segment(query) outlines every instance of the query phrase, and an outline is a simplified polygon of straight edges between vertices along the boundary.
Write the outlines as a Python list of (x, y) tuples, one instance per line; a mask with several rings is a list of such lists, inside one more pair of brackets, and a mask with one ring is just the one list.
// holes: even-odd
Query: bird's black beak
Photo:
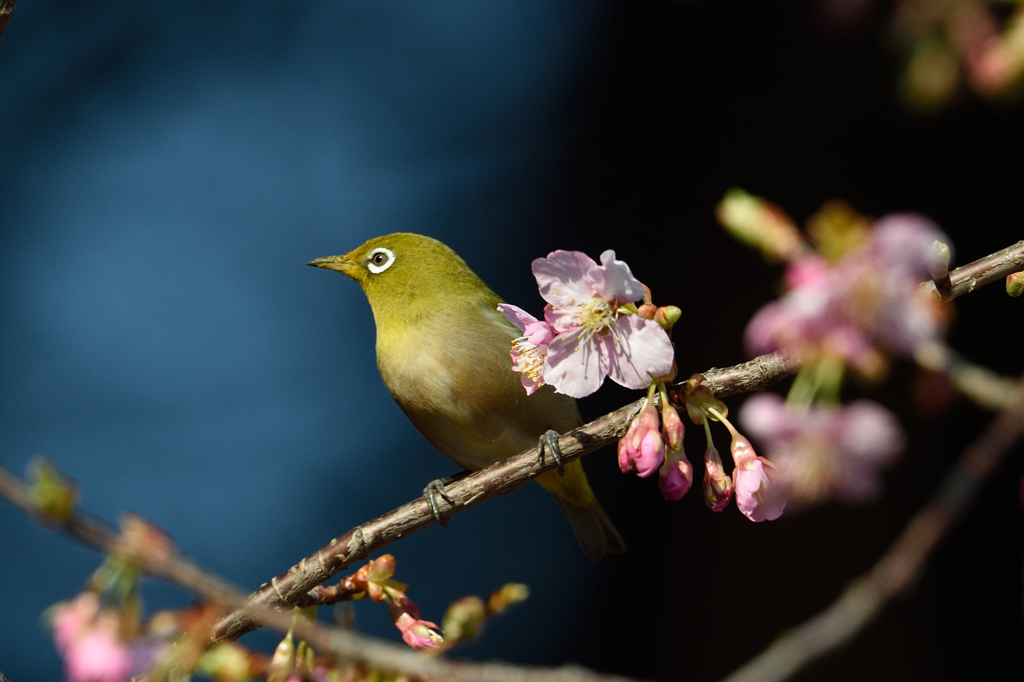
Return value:
[(318, 258), (306, 263), (306, 265), (320, 268), (333, 270), (345, 273), (353, 266), (352, 261), (346, 256), (332, 256), (328, 257)]

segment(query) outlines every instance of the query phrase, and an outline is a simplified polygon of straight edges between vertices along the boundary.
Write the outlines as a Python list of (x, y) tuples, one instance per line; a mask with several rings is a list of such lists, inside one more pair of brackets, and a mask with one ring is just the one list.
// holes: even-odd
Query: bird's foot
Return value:
[(444, 528), (448, 526), (448, 521), (447, 517), (443, 516), (436, 499), (438, 495), (445, 500), (450, 506), (454, 507), (454, 500), (445, 492), (444, 488), (449, 484), (461, 479), (471, 472), (464, 471), (457, 474), (434, 480), (427, 484), (423, 491), (423, 495), (427, 502), (435, 519), (440, 526)]
[(560, 449), (558, 445), (558, 441), (560, 434), (556, 431), (550, 429), (539, 437), (538, 447), (539, 458), (543, 463), (545, 446), (547, 448), (556, 464), (559, 474), (564, 476), (565, 468), (563, 463)]

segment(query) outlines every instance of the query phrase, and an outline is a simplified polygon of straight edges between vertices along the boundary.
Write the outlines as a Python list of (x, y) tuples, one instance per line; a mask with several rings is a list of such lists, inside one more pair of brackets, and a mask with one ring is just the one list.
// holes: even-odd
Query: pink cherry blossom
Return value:
[(643, 388), (650, 385), (652, 378), (668, 374), (672, 368), (674, 350), (665, 330), (655, 322), (620, 310), (621, 306), (640, 300), (646, 294), (643, 287), (624, 262), (616, 260), (614, 251), (608, 250), (601, 254), (601, 266), (581, 252), (558, 250), (534, 261), (532, 268), (542, 296), (549, 305), (545, 308), (545, 318), (556, 334), (547, 347), (543, 377), (544, 382), (551, 384), (560, 392), (578, 398), (594, 393), (607, 377), (628, 388)]
[(91, 627), (99, 613), (100, 602), (98, 596), (94, 592), (86, 591), (79, 594), (74, 600), (53, 606), (53, 613), (52, 630), (56, 648), (61, 655), (65, 653), (78, 634)]
[(763, 457), (756, 455), (748, 440), (735, 432), (730, 449), (734, 459), (733, 484), (737, 506), (743, 514), (753, 521), (758, 522), (777, 519), (782, 513), (786, 504), (786, 498), (780, 487), (775, 481), (775, 472), (774, 465)]
[(621, 472), (626, 473), (636, 470), (638, 477), (645, 478), (659, 470), (665, 458), (665, 444), (659, 429), (660, 425), (657, 411), (654, 407), (653, 401), (649, 400), (645, 406), (630, 424), (625, 435), (620, 440), (618, 446), (618, 455)]
[(133, 657), (131, 651), (117, 636), (116, 624), (100, 620), (95, 626), (79, 634), (68, 646), (64, 654), (67, 678), (68, 682), (126, 682), (133, 667)]
[(896, 353), (909, 354), (919, 343), (937, 338), (945, 329), (945, 316), (935, 300), (921, 291), (919, 284), (929, 278), (928, 267), (935, 257), (933, 243), (947, 241), (939, 228), (922, 216), (898, 214), (882, 218), (875, 225), (867, 242), (849, 253), (837, 263), (830, 264), (814, 254), (790, 264), (785, 277), (788, 291), (783, 297), (764, 306), (751, 320), (745, 333), (746, 349), (753, 355), (780, 350), (788, 352), (824, 351), (841, 357), (852, 366), (867, 370), (878, 362), (877, 345)]
[(864, 400), (841, 406), (815, 406), (799, 409), (788, 407), (781, 397), (773, 394), (760, 394), (747, 400), (739, 414), (746, 433), (764, 443), (765, 451), (777, 468), (776, 480), (787, 494), (803, 504), (819, 503), (833, 497), (848, 502), (862, 502), (876, 497), (881, 488), (880, 471), (894, 461), (904, 444), (904, 435), (894, 415), (879, 404)]
[(545, 384), (543, 376), (547, 347), (554, 336), (554, 331), (550, 324), (544, 320), (539, 320), (516, 306), (502, 303), (496, 308), (525, 335), (515, 340), (510, 353), (513, 363), (513, 370), (521, 374), (521, 382), (528, 396)]

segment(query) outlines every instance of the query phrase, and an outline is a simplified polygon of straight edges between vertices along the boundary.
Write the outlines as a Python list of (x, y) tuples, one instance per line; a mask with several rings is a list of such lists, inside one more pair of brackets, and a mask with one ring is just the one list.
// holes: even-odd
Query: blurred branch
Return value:
[[(12, 14), (16, 6), (17, 0), (0, 0), (0, 41), (2, 41), (3, 35)], [(2, 682), (2, 675), (0, 675), (0, 682)]]
[[(1024, 270), (1024, 239), (997, 252), (955, 269), (949, 273), (951, 292), (947, 300), (959, 297), (981, 287), (1004, 278), (1010, 274)], [(922, 285), (935, 296), (941, 298), (933, 282), (927, 282)]]
[[(248, 604), (260, 606), (294, 606), (305, 598), (308, 592), (357, 561), (401, 538), (436, 523), (426, 499), (422, 497), (346, 532), (251, 594)], [(472, 474), (444, 487), (445, 496), (452, 502), (437, 496), (444, 514), (449, 516), (494, 497), (508, 493), (556, 466), (550, 458), (540, 459), (538, 449), (534, 448)], [(772, 354), (759, 357), (749, 362), (723, 369), (713, 368), (704, 373), (706, 385), (720, 397), (743, 392), (761, 390), (799, 370), (799, 360)], [(624, 434), (629, 423), (642, 406), (642, 401), (636, 401), (561, 436), (558, 442), (564, 462), (569, 462), (613, 443)], [(213, 630), (213, 641), (234, 639), (258, 626), (256, 622), (240, 613), (233, 613)]]
[(1018, 388), (1019, 382), (1015, 379), (1001, 375), (988, 368), (971, 362), (965, 359), (945, 344), (936, 342), (923, 345), (915, 350), (915, 359), (921, 367), (930, 371), (944, 374), (953, 386), (963, 395), (985, 409), (996, 411), (1011, 408), (1018, 397)]
[(158, 577), (194, 593), (229, 606), (237, 603), (240, 595), (244, 594), (239, 588), (206, 571), (187, 559), (174, 555), (169, 559), (156, 553), (135, 553), (121, 541), (121, 535), (117, 530), (98, 518), (82, 513), (74, 513), (66, 519), (40, 514), (25, 483), (4, 468), (0, 466), (0, 496), (44, 525), (57, 529), (87, 545), (108, 554), (119, 553), (148, 574)]
[[(249, 604), (243, 591), (191, 561), (172, 552), (141, 551), (114, 528), (92, 516), (76, 513), (65, 519), (57, 519), (39, 514), (26, 484), (0, 466), (0, 495), (42, 523), (58, 529), (85, 544), (108, 554), (117, 554), (148, 574), (164, 579), (198, 596), (253, 617), (283, 633), (293, 627), (296, 634), (320, 651), (332, 653), (340, 661), (363, 664), (373, 669), (423, 677), (470, 682), (485, 680), (493, 682), (633, 682), (628, 678), (602, 675), (578, 666), (564, 666), (557, 668), (532, 668), (501, 663), (479, 663), (425, 656), (406, 647), (346, 630), (293, 618), (291, 614)], [(7, 682), (1, 672), (0, 682)]]
[(1024, 382), (1018, 381), (1013, 400), (966, 450), (945, 478), (929, 503), (915, 515), (901, 535), (868, 574), (857, 579), (827, 609), (796, 628), (782, 635), (760, 654), (727, 678), (724, 682), (776, 682), (786, 679), (820, 657), (847, 643), (884, 608), (889, 600), (904, 593), (917, 579), (930, 555), (953, 525), (963, 517), (986, 479), (1019, 441), (1024, 430)]

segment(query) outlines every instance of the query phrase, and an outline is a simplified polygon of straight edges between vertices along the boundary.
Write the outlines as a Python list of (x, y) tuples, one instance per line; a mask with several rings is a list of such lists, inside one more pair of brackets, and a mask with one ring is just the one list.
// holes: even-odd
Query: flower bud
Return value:
[(735, 463), (733, 474), (734, 490), (738, 507), (743, 514), (753, 521), (773, 520), (781, 516), (786, 504), (786, 498), (780, 487), (774, 481), (774, 465), (763, 457), (757, 456), (748, 440), (734, 431), (730, 449)]
[(789, 217), (779, 208), (759, 197), (753, 196), (737, 187), (728, 191), (716, 208), (716, 217), (725, 229), (737, 239), (760, 250), (767, 259), (778, 261), (791, 261), (807, 248), (798, 229)]
[(659, 488), (664, 499), (674, 501), (681, 499), (691, 487), (693, 478), (693, 467), (681, 449), (668, 449), (665, 461), (660, 470), (659, 483)]
[(1008, 276), (1006, 280), (1006, 292), (1012, 297), (1017, 297), (1024, 293), (1024, 272), (1017, 272)]
[(442, 621), (442, 628), (446, 635), (446, 639), (450, 642), (466, 640), (475, 637), (478, 633), (487, 615), (486, 608), (483, 601), (478, 596), (468, 596), (451, 603)]
[(675, 407), (666, 402), (662, 406), (662, 428), (666, 445), (670, 449), (677, 450), (681, 448), (685, 431), (685, 427)]
[(705, 467), (705, 473), (703, 481), (703, 490), (706, 503), (714, 512), (721, 512), (727, 507), (733, 495), (733, 487), (731, 477), (725, 473), (723, 463), (717, 449), (710, 443), (704, 457)]
[(511, 606), (526, 600), (529, 596), (529, 589), (527, 585), (520, 583), (507, 583), (500, 588), (489, 595), (486, 604), (488, 613), (493, 614), (499, 614)]
[(290, 628), (285, 637), (277, 646), (268, 667), (268, 682), (281, 682), (286, 679), (295, 668), (296, 654), (293, 631)]
[(652, 304), (648, 303), (645, 303), (637, 307), (637, 316), (643, 319), (653, 320), (656, 319), (656, 315), (658, 308)]
[(424, 649), (436, 647), (444, 640), (439, 632), (439, 628), (435, 623), (420, 619), (420, 612), (419, 607), (407, 599), (405, 604), (401, 606), (389, 603), (388, 608), (393, 623), (402, 634), (403, 641), (413, 649)]
[(74, 511), (77, 495), (77, 487), (74, 482), (62, 477), (52, 462), (44, 457), (39, 457), (30, 461), (28, 469), (28, 476), (30, 483), (30, 497), (38, 512), (45, 516), (60, 520), (69, 520)]
[(618, 453), (620, 468), (624, 474), (636, 470), (639, 477), (648, 477), (658, 470), (664, 460), (665, 454), (665, 446), (659, 430), (660, 423), (657, 411), (654, 407), (653, 401), (648, 400), (645, 406), (631, 423), (626, 433), (619, 442)]
[(681, 309), (675, 306), (664, 306), (658, 308), (653, 318), (658, 324), (668, 331), (670, 331), (675, 323), (681, 318)]

